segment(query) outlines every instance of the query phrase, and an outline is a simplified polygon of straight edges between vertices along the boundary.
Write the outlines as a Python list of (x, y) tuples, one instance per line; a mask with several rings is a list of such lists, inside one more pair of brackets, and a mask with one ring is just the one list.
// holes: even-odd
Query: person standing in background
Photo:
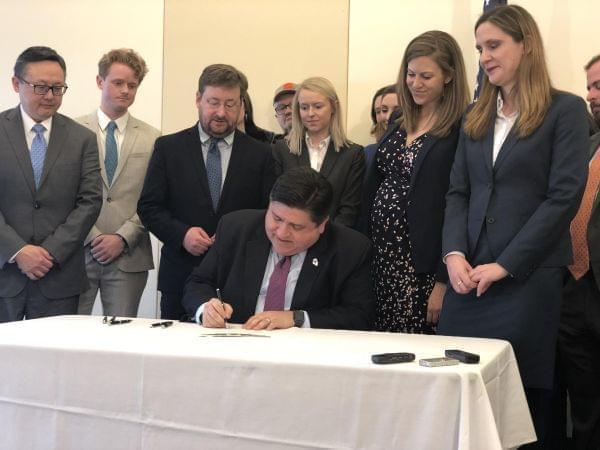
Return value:
[(0, 197), (0, 322), (76, 313), (79, 295), (88, 288), (82, 243), (98, 216), (103, 201), (96, 138), (92, 132), (57, 112), (67, 89), (65, 60), (54, 50), (43, 46), (28, 47), (19, 55), (15, 64), (12, 85), (20, 100), (20, 106), (0, 113), (0, 183), (2, 190)]
[(331, 183), (333, 190), (332, 209), (329, 216), (331, 221), (348, 226), (353, 227), (359, 215), (365, 165), (362, 147), (349, 141), (342, 125), (342, 115), (340, 102), (333, 86), (326, 78), (314, 77), (305, 80), (299, 84), (293, 101), (292, 128), (286, 139), (275, 144), (273, 149), (276, 165), (277, 176), (293, 167), (309, 166), (321, 174)]
[(133, 49), (115, 49), (102, 56), (98, 64), (97, 85), (101, 92), (100, 107), (90, 114), (76, 119), (96, 134), (98, 142), (103, 189), (103, 203), (100, 215), (85, 240), (86, 268), (91, 287), (79, 297), (78, 314), (91, 314), (96, 297), (99, 290), (104, 315), (136, 317), (148, 276), (148, 271), (154, 267), (149, 233), (143, 227), (136, 211), (144, 178), (155, 140), (161, 134), (158, 130), (130, 115), (129, 109), (135, 100), (138, 88), (148, 71), (145, 61)]
[(479, 18), (475, 26), (476, 45), (484, 72), (479, 99), (465, 116), (450, 180), (443, 232), (443, 247), (450, 285), (445, 295), (437, 333), (444, 335), (507, 339), (514, 349), (539, 442), (530, 448), (544, 448), (550, 422), (557, 336), (563, 285), (566, 267), (571, 262), (570, 223), (577, 211), (586, 180), (589, 142), (585, 103), (580, 97), (553, 89), (546, 64), (542, 40), (535, 19), (519, 5), (497, 6)]
[(259, 142), (236, 129), (243, 95), (249, 86), (245, 75), (231, 65), (213, 64), (205, 68), (200, 76), (196, 100), (199, 116), (199, 122), (190, 128), (157, 139), (138, 204), (138, 213), (144, 225), (163, 242), (157, 287), (161, 292), (161, 317), (165, 319), (179, 319), (186, 314), (181, 301), (186, 278), (202, 260), (206, 252), (213, 244), (217, 223), (224, 214), (241, 209), (261, 209), (267, 206), (269, 193), (275, 179), (271, 147)]
[(364, 147), (365, 160), (367, 171), (372, 162), (380, 140), (387, 129), (390, 118), (398, 109), (398, 95), (396, 91), (396, 85), (388, 85), (377, 90), (372, 100), (371, 111), (372, 126), (371, 131), (371, 135), (375, 137), (376, 142), (368, 145)]
[(367, 223), (366, 234), (372, 237), (375, 249), (373, 272), (376, 300), (375, 329), (382, 331), (388, 331), (432, 334), (438, 319), (447, 280), (446, 268), (441, 259), (441, 235), (446, 194), (458, 139), (460, 120), (468, 104), (468, 88), (463, 57), (457, 42), (447, 32), (429, 31), (414, 38), (406, 48), (402, 61), (397, 83), (402, 114), (384, 136), (366, 176), (362, 223)]

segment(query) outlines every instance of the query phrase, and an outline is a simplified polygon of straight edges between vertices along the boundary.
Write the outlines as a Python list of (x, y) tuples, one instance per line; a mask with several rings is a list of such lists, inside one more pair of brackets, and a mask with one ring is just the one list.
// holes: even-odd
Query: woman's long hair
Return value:
[(459, 121), (469, 102), (468, 85), (463, 57), (459, 46), (455, 39), (447, 33), (441, 31), (433, 30), (424, 33), (416, 37), (408, 44), (403, 57), (397, 81), (397, 87), (399, 106), (403, 113), (397, 122), (409, 132), (416, 130), (421, 107), (415, 103), (406, 82), (407, 70), (410, 61), (418, 57), (427, 56), (437, 63), (445, 77), (450, 79), (444, 86), (439, 106), (436, 112), (436, 119), (431, 128), (430, 133), (441, 137), (446, 136), (450, 133), (452, 127)]
[[(528, 136), (541, 124), (550, 106), (553, 90), (546, 63), (541, 35), (534, 19), (525, 9), (517, 5), (509, 5), (497, 7), (482, 15), (478, 20), (475, 26), (475, 32), (481, 24), (487, 22), (494, 25), (510, 36), (515, 42), (523, 43), (524, 52), (517, 71), (515, 86), (511, 94), (514, 98), (519, 114), (515, 124), (516, 133), (520, 137)], [(473, 139), (482, 139), (489, 131), (494, 122), (497, 111), (497, 98), (500, 87), (491, 84), (488, 78), (484, 73), (479, 98), (467, 115), (464, 124), (465, 133)]]
[(290, 132), (286, 139), (289, 149), (292, 154), (300, 155), (302, 151), (304, 137), (306, 131), (301, 121), (300, 114), (298, 97), (302, 90), (307, 90), (318, 93), (324, 96), (329, 100), (332, 110), (332, 114), (329, 131), (334, 147), (335, 151), (339, 151), (342, 146), (350, 145), (350, 141), (347, 138), (342, 123), (341, 106), (336, 92), (331, 82), (323, 77), (312, 77), (305, 80), (297, 86), (292, 107), (292, 127)]

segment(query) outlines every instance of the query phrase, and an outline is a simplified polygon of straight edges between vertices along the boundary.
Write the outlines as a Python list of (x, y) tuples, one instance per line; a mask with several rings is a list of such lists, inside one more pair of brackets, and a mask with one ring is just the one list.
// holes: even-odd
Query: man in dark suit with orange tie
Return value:
[[(598, 205), (598, 191), (600, 180), (600, 132), (590, 138), (590, 158), (588, 179), (580, 208), (571, 225), (571, 234), (573, 249), (573, 263), (570, 267), (565, 285), (559, 333), (559, 365), (570, 397), (574, 449), (600, 449), (600, 209)], [(588, 99), (593, 116), (600, 119), (600, 54), (586, 64)]]
[(212, 246), (217, 222), (224, 214), (244, 208), (262, 208), (266, 206), (269, 192), (274, 180), (274, 165), (270, 147), (253, 139), (235, 129), (241, 106), (241, 98), (249, 86), (245, 75), (233, 67), (225, 64), (215, 64), (205, 68), (200, 77), (196, 103), (199, 113), (199, 122), (190, 128), (157, 139), (138, 204), (138, 213), (144, 226), (163, 242), (157, 287), (161, 292), (161, 317), (167, 319), (179, 319), (185, 312), (181, 304), (184, 284), (192, 269), (201, 262), (206, 251)]

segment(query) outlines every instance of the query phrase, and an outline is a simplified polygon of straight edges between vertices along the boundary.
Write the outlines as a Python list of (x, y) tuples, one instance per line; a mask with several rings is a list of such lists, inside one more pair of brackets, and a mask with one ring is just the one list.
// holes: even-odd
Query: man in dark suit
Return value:
[(243, 210), (224, 216), (217, 229), (216, 242), (201, 265), (194, 270), (187, 283), (183, 302), (187, 311), (206, 327), (224, 327), (229, 319), (249, 329), (277, 329), (295, 326), (303, 327), (343, 329), (370, 329), (372, 323), (374, 299), (370, 280), (371, 242), (359, 233), (344, 226), (328, 223), (328, 216), (332, 199), (332, 188), (324, 177), (308, 167), (300, 167), (288, 171), (278, 178), (271, 193), (268, 210)]
[(181, 304), (184, 284), (192, 269), (201, 262), (205, 253), (213, 244), (216, 226), (221, 216), (232, 211), (247, 208), (262, 208), (266, 206), (269, 192), (274, 180), (273, 158), (269, 147), (236, 130), (236, 123), (240, 113), (241, 99), (248, 86), (246, 77), (234, 67), (223, 64), (215, 64), (205, 68), (200, 77), (196, 103), (199, 113), (199, 122), (191, 128), (157, 139), (138, 204), (138, 213), (145, 227), (163, 242), (157, 287), (161, 292), (161, 317), (169, 319), (179, 319), (185, 312)]
[[(569, 273), (565, 282), (559, 333), (559, 351), (558, 360), (560, 371), (569, 393), (573, 431), (574, 448), (578, 450), (600, 448), (600, 211), (598, 205), (598, 190), (600, 179), (600, 132), (591, 137), (589, 175), (581, 206), (571, 225), (571, 231), (573, 247), (573, 263), (569, 268)], [(600, 117), (600, 54), (586, 65), (588, 96), (591, 111), (596, 118)]]
[(82, 243), (99, 214), (102, 200), (98, 150), (94, 133), (57, 112), (67, 89), (65, 82), (66, 66), (62, 57), (49, 47), (29, 47), (17, 59), (11, 84), (21, 100), (18, 107), (0, 113), (0, 274), (0, 322), (36, 318), (61, 314), (76, 314), (79, 294), (88, 288)]

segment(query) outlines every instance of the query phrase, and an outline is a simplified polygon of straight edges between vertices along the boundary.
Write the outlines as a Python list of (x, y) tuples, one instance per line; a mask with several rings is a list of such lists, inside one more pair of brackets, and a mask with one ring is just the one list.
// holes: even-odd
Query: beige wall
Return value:
[(163, 131), (169, 132), (190, 126), (198, 119), (194, 102), (199, 74), (206, 65), (214, 63), (229, 63), (245, 73), (249, 80), (249, 92), (253, 103), (255, 122), (261, 127), (279, 131), (272, 107), (273, 94), (276, 87), (287, 81), (299, 81), (313, 75), (322, 75), (333, 82), (344, 105), (347, 91), (347, 48), (348, 0), (254, 0), (250, 1), (232, 0), (165, 0), (164, 61), (164, 88)]

